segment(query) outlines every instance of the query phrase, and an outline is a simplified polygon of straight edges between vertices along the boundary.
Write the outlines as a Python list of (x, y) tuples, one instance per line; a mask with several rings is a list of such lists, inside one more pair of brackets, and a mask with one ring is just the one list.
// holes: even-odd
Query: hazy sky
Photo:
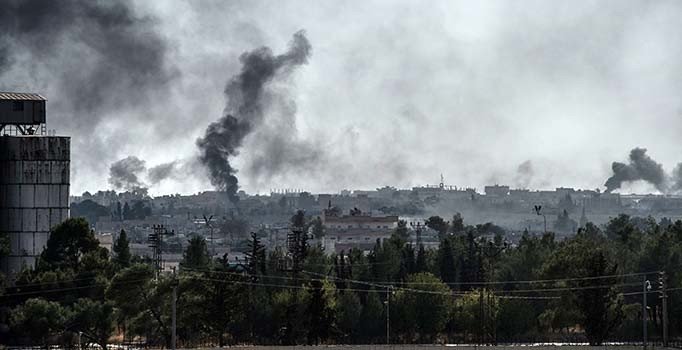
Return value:
[[(89, 110), (100, 115), (73, 116), (79, 111), (57, 101), (63, 92), (51, 82), (55, 72), (35, 67), (49, 58), (33, 56), (14, 64), (0, 81), (0, 89), (27, 89), (47, 94), (49, 128), (73, 137), (72, 194), (106, 188), (110, 163), (131, 155), (144, 159), (148, 167), (179, 159), (185, 160), (197, 157), (196, 139), (202, 135), (209, 123), (220, 118), (226, 105), (224, 89), (229, 79), (240, 71), (239, 54), (267, 45), (276, 54), (285, 52), (293, 33), (303, 29), (313, 48), (309, 63), (268, 87), (273, 96), (284, 96), (279, 108), (273, 108), (263, 127), (248, 137), (235, 162), (241, 187), (251, 193), (286, 187), (325, 192), (392, 185), (398, 187), (438, 183), (441, 172), (449, 185), (478, 187), (494, 182), (540, 189), (564, 186), (602, 189), (613, 161), (625, 161), (631, 148), (641, 146), (669, 172), (682, 158), (682, 70), (681, 1), (264, 1), (136, 1), (131, 7), (163, 43), (164, 80), (156, 85), (136, 81), (125, 86), (134, 94), (144, 88), (144, 98), (128, 105), (125, 98), (107, 104), (106, 108)], [(276, 173), (262, 173), (254, 166), (271, 150), (261, 141), (274, 135), (313, 144), (322, 156), (313, 164), (281, 163)], [(189, 193), (212, 188), (202, 167), (189, 161), (183, 172), (150, 188), (152, 193)], [(49, 69), (58, 70), (61, 65), (78, 66), (97, 43), (74, 46), (81, 36), (69, 33), (68, 54)], [(280, 119), (281, 104), (295, 109), (295, 119)], [(637, 184), (624, 190), (651, 191), (651, 187)], [(76, 127), (78, 123), (90, 123), (87, 129)]]

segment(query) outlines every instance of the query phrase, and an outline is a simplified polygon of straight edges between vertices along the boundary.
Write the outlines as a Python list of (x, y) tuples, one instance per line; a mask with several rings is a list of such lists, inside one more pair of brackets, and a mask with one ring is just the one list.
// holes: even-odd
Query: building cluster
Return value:
[[(230, 203), (224, 193), (213, 191), (202, 192), (192, 195), (170, 195), (151, 197), (143, 190), (120, 193), (101, 191), (70, 198), (74, 204), (91, 201), (106, 208), (107, 215), (99, 217), (92, 223), (98, 233), (116, 235), (123, 228), (134, 241), (133, 247), (145, 256), (145, 240), (155, 224), (163, 224), (176, 234), (168, 238), (165, 247), (169, 253), (179, 254), (189, 238), (198, 235), (206, 238), (212, 252), (219, 256), (226, 254), (237, 258), (245, 250), (249, 232), (256, 232), (270, 250), (286, 246), (291, 216), (296, 210), (304, 210), (307, 217), (321, 220), (324, 234), (314, 234), (312, 225), (309, 232), (313, 244), (319, 244), (328, 252), (346, 251), (352, 248), (368, 251), (377, 243), (390, 237), (402, 219), (406, 222), (411, 239), (432, 248), (438, 245), (437, 233), (423, 225), (431, 215), (440, 215), (447, 221), (456, 213), (461, 213), (466, 223), (472, 225), (492, 222), (504, 228), (513, 236), (525, 230), (541, 234), (545, 229), (561, 234), (569, 235), (588, 221), (600, 224), (621, 213), (643, 216), (682, 218), (682, 197), (655, 195), (627, 195), (561, 187), (553, 190), (514, 189), (504, 185), (485, 186), (482, 192), (472, 188), (460, 188), (441, 184), (402, 189), (387, 186), (371, 190), (342, 191), (336, 194), (314, 194), (304, 191), (274, 191), (266, 195), (250, 195), (240, 190), (238, 203)], [(140, 202), (152, 213), (142, 218), (126, 219), (120, 214), (121, 207), (139, 207)]]

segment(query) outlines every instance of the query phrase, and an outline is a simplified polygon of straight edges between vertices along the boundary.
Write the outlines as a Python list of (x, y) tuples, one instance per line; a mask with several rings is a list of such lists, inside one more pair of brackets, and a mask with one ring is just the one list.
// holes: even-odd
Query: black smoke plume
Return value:
[(204, 136), (196, 140), (200, 151), (199, 161), (207, 167), (212, 184), (219, 190), (225, 191), (232, 202), (237, 202), (238, 180), (236, 176), (236, 170), (230, 163), (231, 158), (237, 155), (245, 137), (263, 122), (265, 109), (267, 103), (264, 99), (265, 86), (274, 79), (284, 77), (290, 73), (297, 67), (306, 63), (311, 52), (311, 46), (302, 30), (295, 33), (287, 51), (283, 54), (275, 56), (267, 46), (242, 54), (240, 58), (242, 65), (240, 73), (229, 80), (225, 90), (227, 104), (222, 118), (208, 126)]
[(607, 193), (619, 188), (626, 182), (631, 182), (641, 180), (645, 181), (654, 185), (659, 191), (663, 193), (667, 192), (668, 179), (662, 165), (657, 162), (647, 155), (645, 148), (635, 148), (630, 152), (629, 159), (629, 163), (613, 162), (612, 167), (613, 174), (605, 183)]
[(110, 167), (108, 181), (116, 190), (135, 190), (141, 188), (146, 187), (140, 178), (140, 175), (146, 171), (145, 161), (141, 160), (134, 156), (129, 156), (113, 163)]

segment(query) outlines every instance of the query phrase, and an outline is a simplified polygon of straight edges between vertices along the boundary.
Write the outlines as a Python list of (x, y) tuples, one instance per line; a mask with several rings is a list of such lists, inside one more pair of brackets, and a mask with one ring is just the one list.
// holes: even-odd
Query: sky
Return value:
[[(193, 193), (213, 188), (204, 165), (198, 162), (197, 139), (203, 136), (208, 125), (224, 116), (228, 103), (224, 88), (242, 69), (241, 55), (267, 45), (275, 56), (286, 52), (295, 33), (303, 29), (312, 49), (307, 63), (265, 85), (264, 120), (245, 139), (230, 161), (236, 169), (240, 188), (250, 193), (267, 193), (276, 187), (335, 193), (343, 189), (369, 189), (389, 185), (401, 188), (438, 183), (442, 173), (448, 185), (479, 188), (495, 183), (541, 190), (563, 186), (602, 190), (613, 161), (625, 162), (631, 149), (641, 146), (669, 172), (681, 160), (682, 108), (682, 37), (679, 32), (682, 2), (676, 1), (268, 1), (118, 1), (119, 9), (73, 0), (62, 3), (80, 17), (58, 24), (48, 21), (43, 33), (17, 24), (1, 41), (0, 50), (0, 89), (39, 92), (48, 97), (48, 128), (72, 137), (72, 194), (111, 188), (108, 169), (113, 162), (133, 155), (150, 167), (176, 161), (179, 169), (157, 183), (140, 174), (152, 194)], [(306, 145), (295, 150), (315, 155), (290, 157), (277, 148), (280, 144)], [(638, 182), (622, 187), (621, 192), (654, 192), (653, 186)], [(8, 4), (22, 14), (16, 0), (5, 0)], [(38, 6), (44, 1), (28, 0)]]

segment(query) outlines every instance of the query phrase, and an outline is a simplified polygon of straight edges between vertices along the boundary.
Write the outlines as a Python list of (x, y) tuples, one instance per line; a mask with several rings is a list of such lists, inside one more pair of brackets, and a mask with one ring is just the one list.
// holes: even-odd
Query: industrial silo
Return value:
[(70, 138), (66, 137), (48, 136), (45, 131), (45, 100), (42, 96), (35, 94), (0, 93), (0, 232), (8, 234), (10, 243), (10, 254), (0, 262), (4, 271), (11, 274), (20, 271), (22, 265), (32, 266), (44, 248), (49, 237), (50, 229), (68, 218), (69, 212), (70, 156)]

